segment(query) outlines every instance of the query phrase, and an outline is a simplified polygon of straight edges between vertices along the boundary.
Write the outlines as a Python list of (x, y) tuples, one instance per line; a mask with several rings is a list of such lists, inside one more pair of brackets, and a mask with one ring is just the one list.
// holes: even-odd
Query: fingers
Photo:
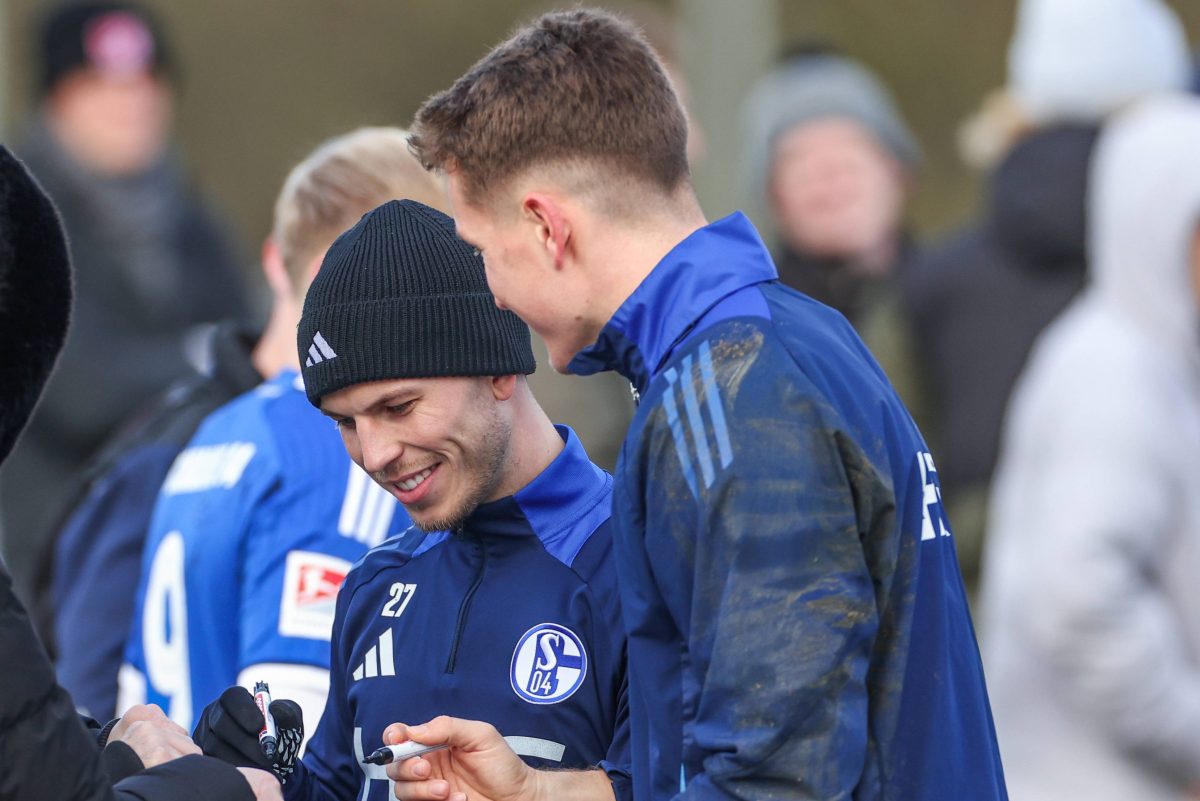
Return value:
[(421, 757), (414, 758), (392, 763), (385, 768), (388, 774), (394, 781), (417, 782), (430, 779), (433, 775), (432, 765), (429, 761)]
[(389, 725), (384, 731), (382, 737), (382, 741), (387, 745), (397, 744), (411, 739), (408, 733), (410, 727), (400, 722)]
[(135, 705), (125, 712), (109, 734), (109, 740), (120, 740), (132, 725), (139, 722), (149, 723), (164, 729), (187, 736), (187, 731), (181, 726), (168, 718), (160, 707), (154, 704), (147, 705)]
[(266, 759), (259, 744), (258, 735), (263, 725), (263, 717), (249, 692), (244, 688), (235, 686), (226, 689), (218, 699), (207, 706), (202, 713), (193, 737), (204, 753), (238, 766), (251, 766), (268, 769), (272, 766)]
[(168, 728), (157, 720), (140, 720), (132, 722), (119, 739), (132, 748), (147, 768), (190, 754), (199, 754), (200, 750), (184, 732), (176, 730), (180, 727)]
[(295, 728), (303, 731), (303, 717), (301, 708), (295, 701), (288, 699), (276, 699), (270, 704), (269, 709), (278, 728)]
[(497, 745), (502, 739), (495, 727), (488, 723), (444, 716), (440, 716), (428, 722), (417, 726), (411, 726), (401, 723), (392, 724), (384, 732), (384, 742), (390, 744), (411, 740), (427, 745), (448, 744), (457, 749), (464, 750), (480, 750)]
[(401, 801), (450, 801), (450, 786), (447, 781), (440, 779), (413, 782), (395, 779), (392, 769), (399, 766), (395, 764), (388, 766), (388, 776), (397, 781), (394, 790), (395, 797)]
[(254, 768), (238, 767), (237, 770), (242, 773), (254, 794), (256, 801), (282, 801), (282, 791), (278, 779), (272, 774), (266, 771)]
[(245, 688), (238, 686), (233, 686), (226, 689), (219, 698), (219, 712), (245, 731), (255, 734), (260, 730), (263, 724), (263, 716), (254, 701), (253, 697)]

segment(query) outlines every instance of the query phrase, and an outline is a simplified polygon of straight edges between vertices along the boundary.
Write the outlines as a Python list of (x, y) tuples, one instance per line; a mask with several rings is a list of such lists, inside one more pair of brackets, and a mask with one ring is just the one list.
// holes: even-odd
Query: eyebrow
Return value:
[[(416, 388), (410, 387), (392, 391), (382, 395), (367, 405), (363, 410), (364, 412), (371, 411), (390, 404), (401, 398), (408, 400), (415, 398), (419, 393)], [(325, 416), (336, 421), (348, 415), (338, 414), (322, 407), (318, 410)]]

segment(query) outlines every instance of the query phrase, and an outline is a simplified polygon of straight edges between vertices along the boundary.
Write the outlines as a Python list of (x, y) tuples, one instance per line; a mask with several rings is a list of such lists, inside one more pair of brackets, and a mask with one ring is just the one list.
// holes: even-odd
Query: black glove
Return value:
[(225, 690), (219, 698), (204, 709), (192, 737), (203, 753), (239, 767), (252, 767), (271, 771), (284, 783), (293, 771), (304, 733), (301, 708), (292, 700), (282, 699), (272, 701), (269, 710), (274, 719), (278, 735), (276, 750), (272, 758), (268, 759), (261, 748), (258, 737), (263, 725), (263, 717), (249, 692), (244, 687), (236, 686)]

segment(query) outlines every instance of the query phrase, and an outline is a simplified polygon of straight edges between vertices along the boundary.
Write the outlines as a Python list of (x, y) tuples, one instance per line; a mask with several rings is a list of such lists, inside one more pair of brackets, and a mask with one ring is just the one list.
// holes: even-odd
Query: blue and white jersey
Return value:
[(560, 426), (566, 447), (543, 472), (516, 494), (478, 506), (456, 533), (412, 531), (371, 551), (349, 574), (339, 597), (333, 637), (330, 691), (321, 724), (283, 792), (288, 801), (382, 801), (395, 797), (383, 767), (362, 764), (362, 758), (381, 746), (383, 730), (394, 722), (421, 723), (443, 714), (493, 723), (517, 753), (535, 767), (580, 769), (599, 765), (608, 772), (618, 801), (630, 799), (626, 654), (609, 520), (612, 478), (589, 461), (575, 434)]
[(145, 548), (133, 622), (120, 678), (119, 710), (139, 701), (161, 705), (171, 719), (192, 730), (202, 709), (236, 681), (244, 668), (265, 662), (327, 667), (337, 591), (352, 564), (373, 546), (404, 530), (410, 523), (399, 503), (350, 460), (333, 424), (309, 404), (297, 373), (287, 371), (212, 413), (173, 464), (159, 495)]

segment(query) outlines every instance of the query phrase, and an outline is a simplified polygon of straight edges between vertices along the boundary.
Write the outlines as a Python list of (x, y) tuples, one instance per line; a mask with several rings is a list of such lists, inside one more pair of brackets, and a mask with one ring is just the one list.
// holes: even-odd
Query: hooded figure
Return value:
[(1032, 801), (1066, 798), (1164, 800), (1193, 798), (1200, 787), (1200, 489), (1200, 322), (1197, 282), (1200, 253), (1200, 100), (1172, 95), (1148, 100), (1112, 120), (1101, 137), (1092, 165), (1088, 201), (1089, 285), (1037, 342), (1010, 405), (992, 502), (982, 588), (981, 641), (1011, 797)]
[(1190, 60), (1183, 23), (1161, 0), (1021, 0), (1008, 56), (1007, 89), (991, 97), (964, 131), (965, 157), (991, 169), (981, 217), (924, 252), (901, 277), (901, 292), (921, 366), (922, 392), (931, 417), (921, 425), (938, 455), (945, 502), (954, 525), (961, 563), (969, 586), (976, 583), (987, 513), (987, 498), (1001, 439), (1001, 426), (1013, 386), (1036, 339), (1077, 294), (1086, 281), (1085, 208), (1088, 166), (1098, 132), (1107, 117), (1143, 97), (1184, 88)]

